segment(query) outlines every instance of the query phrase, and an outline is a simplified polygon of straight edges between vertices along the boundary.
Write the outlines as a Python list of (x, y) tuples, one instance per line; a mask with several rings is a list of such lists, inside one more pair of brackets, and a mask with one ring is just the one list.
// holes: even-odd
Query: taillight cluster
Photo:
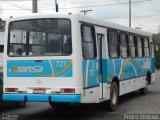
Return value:
[(61, 93), (75, 93), (75, 89), (73, 88), (61, 88)]
[(18, 92), (18, 88), (5, 88), (5, 92)]

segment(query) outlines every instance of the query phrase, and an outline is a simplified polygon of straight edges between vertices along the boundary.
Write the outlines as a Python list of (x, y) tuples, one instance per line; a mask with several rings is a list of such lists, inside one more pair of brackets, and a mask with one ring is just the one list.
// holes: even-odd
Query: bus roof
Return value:
[(120, 30), (129, 32), (142, 35), (145, 36), (151, 36), (151, 33), (140, 30), (133, 28), (132, 28), (125, 26), (117, 24), (111, 22), (103, 21), (105, 20), (100, 20), (93, 18), (82, 15), (78, 15), (77, 18), (79, 17), (80, 21), (86, 21), (84, 22), (90, 21), (87, 23), (91, 23), (101, 26), (111, 28)]
[(151, 33), (140, 30), (133, 28), (132, 28), (125, 26), (109, 22), (101, 20), (99, 20), (95, 18), (89, 17), (84, 15), (78, 14), (70, 14), (72, 13), (66, 14), (57, 13), (51, 14), (37, 13), (33, 13), (33, 14), (22, 16), (17, 17), (13, 17), (7, 20), (7, 22), (15, 21), (20, 20), (29, 19), (44, 18), (56, 18), (54, 17), (59, 18), (73, 18), (78, 20), (78, 21), (87, 23), (96, 25), (97, 26), (106, 27), (116, 29), (123, 31), (125, 31), (133, 33), (140, 35), (151, 37)]

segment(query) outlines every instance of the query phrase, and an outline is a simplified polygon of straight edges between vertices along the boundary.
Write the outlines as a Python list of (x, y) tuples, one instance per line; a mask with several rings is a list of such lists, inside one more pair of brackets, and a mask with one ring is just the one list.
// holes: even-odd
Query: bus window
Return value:
[(109, 57), (113, 58), (117, 58), (118, 56), (118, 50), (117, 52), (118, 46), (118, 34), (116, 30), (108, 30), (108, 40), (109, 44), (108, 47), (109, 53)]
[(154, 43), (152, 41), (150, 44), (150, 49), (151, 57), (154, 57)]
[(0, 45), (0, 53), (3, 53), (4, 49), (4, 45)]
[(124, 33), (120, 33), (120, 55), (122, 58), (126, 58), (128, 56), (127, 53), (127, 34)]
[(95, 40), (95, 32), (94, 27), (88, 26), (82, 26), (82, 45), (83, 55), (84, 59), (92, 59), (96, 57), (96, 48), (95, 45), (96, 47), (95, 43), (96, 45)]
[(9, 55), (14, 55), (12, 56), (18, 55), (16, 56), (21, 56), (24, 51), (25, 53), (26, 45), (26, 36), (25, 38), (26, 34), (26, 32), (27, 31), (23, 30), (12, 29), (10, 32), (10, 43), (9, 48), (10, 46), (9, 51)]
[(149, 49), (149, 39), (148, 38), (144, 38), (144, 55), (145, 57), (149, 57), (150, 56)]
[(129, 51), (130, 57), (134, 58), (135, 56), (135, 46), (134, 35), (130, 34), (129, 37)]
[(57, 33), (49, 33), (48, 36), (48, 42), (47, 53), (51, 53), (54, 52), (59, 53), (57, 52), (62, 52), (62, 47), (61, 49), (62, 45), (61, 47), (62, 44), (61, 41), (62, 43), (61, 36), (62, 38), (61, 34)]
[(45, 33), (43, 32), (39, 32), (31, 31), (29, 34), (29, 55), (36, 55), (36, 56), (44, 54), (45, 48)]
[(142, 41), (140, 36), (136, 36), (137, 49), (137, 53), (138, 57), (143, 57), (142, 50)]
[[(70, 20), (66, 19), (56, 19), (58, 18), (52, 19), (47, 18), (45, 19), (41, 19), (27, 20), (21, 21), (11, 22), (9, 26), (10, 36), (7, 38), (9, 38), (8, 53), (11, 56), (34, 56), (59, 55), (70, 55), (72, 52), (72, 48), (71, 29), (71, 24)], [(19, 53), (23, 52), (22, 53), (22, 54)]]
[(63, 49), (63, 53), (70, 54), (71, 54), (72, 50), (72, 46), (70, 45), (72, 45), (71, 36), (67, 35), (62, 36), (64, 37), (63, 42), (62, 46), (63, 44), (62, 49), (63, 47), (62, 51)]

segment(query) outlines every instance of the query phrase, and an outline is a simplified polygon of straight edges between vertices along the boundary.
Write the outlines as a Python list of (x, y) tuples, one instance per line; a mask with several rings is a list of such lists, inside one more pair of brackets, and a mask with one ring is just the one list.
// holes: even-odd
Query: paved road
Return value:
[(159, 120), (160, 118), (160, 71), (156, 71), (156, 80), (155, 84), (150, 86), (148, 95), (143, 96), (138, 93), (140, 92), (134, 92), (120, 97), (119, 106), (118, 110), (114, 112), (108, 112), (102, 109), (100, 105), (93, 104), (87, 105), (72, 105), (71, 107), (63, 109), (57, 109), (51, 108), (49, 104), (47, 103), (27, 103), (27, 106), (24, 108), (19, 108), (19, 109), (14, 106), (14, 104), (4, 103), (5, 104), (0, 104), (0, 109), (1, 119), (5, 120), (6, 116), (10, 117), (11, 118), (16, 118), (13, 120), (22, 120), (20, 119), (27, 120), (44, 120), (48, 119), (57, 120), (85, 120), (105, 120), (109, 119), (116, 120), (121, 120), (126, 119), (125, 115), (136, 114), (159, 114)]

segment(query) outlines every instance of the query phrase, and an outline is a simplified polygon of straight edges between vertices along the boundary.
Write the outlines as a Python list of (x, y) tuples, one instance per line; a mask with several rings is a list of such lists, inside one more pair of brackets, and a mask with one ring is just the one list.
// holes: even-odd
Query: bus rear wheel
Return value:
[(117, 109), (118, 103), (118, 87), (116, 82), (114, 82), (111, 84), (110, 95), (110, 100), (107, 101), (107, 109), (110, 111), (115, 111)]

